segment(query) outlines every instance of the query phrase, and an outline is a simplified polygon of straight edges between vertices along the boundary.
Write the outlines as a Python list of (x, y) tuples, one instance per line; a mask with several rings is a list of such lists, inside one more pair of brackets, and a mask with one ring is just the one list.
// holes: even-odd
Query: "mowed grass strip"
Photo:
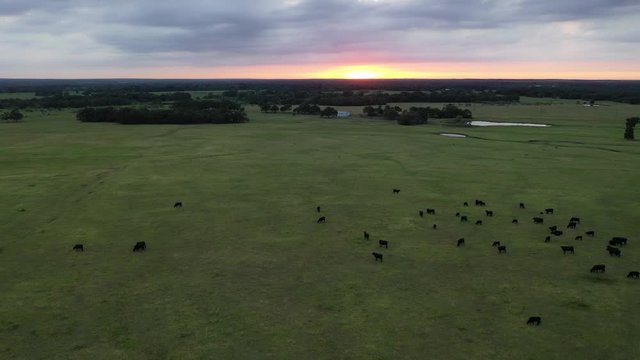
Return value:
[[(475, 105), (474, 114), (480, 120), (519, 120), (553, 124), (552, 128), (460, 128), (470, 139), (451, 139), (437, 134), (453, 130), (445, 126), (402, 127), (385, 121), (358, 118), (331, 120), (300, 116), (261, 114), (249, 107), (252, 123), (237, 125), (191, 126), (127, 126), (77, 123), (72, 112), (28, 113), (22, 124), (0, 124), (0, 218), (0, 357), (8, 359), (206, 359), (210, 358), (273, 359), (470, 359), (636, 358), (640, 353), (635, 337), (638, 331), (640, 283), (625, 276), (640, 265), (638, 162), (639, 144), (622, 140), (623, 119), (638, 113), (639, 107), (616, 104), (589, 109), (567, 102), (548, 105), (497, 106)], [(621, 258), (611, 258), (604, 249), (611, 236), (628, 236), (630, 241)], [(549, 206), (556, 210), (542, 225), (534, 225), (530, 219)], [(550, 225), (558, 225), (566, 234), (544, 243)], [(598, 262), (608, 265), (606, 274), (589, 274), (590, 267)], [(583, 219), (576, 231), (564, 228), (573, 215)], [(143, 254), (131, 252), (136, 241), (146, 241), (148, 248)], [(542, 316), (540, 327), (525, 326), (528, 316)], [(575, 245), (576, 255), (563, 255), (559, 245)], [(588, 230), (596, 230), (595, 238), (572, 239)], [(499, 255), (492, 241), (507, 245), (507, 254)], [(373, 261), (372, 250), (384, 253), (384, 263)], [(436, 215), (417, 216), (425, 208), (436, 208)], [(75, 243), (85, 244), (83, 254), (70, 250)], [(469, 216), (469, 224), (461, 224), (455, 212)], [(486, 208), (472, 206), (475, 199), (485, 200)], [(389, 240), (389, 250), (378, 246), (379, 239)], [(315, 224), (320, 215), (327, 216), (326, 224)], [(458, 248), (455, 240), (465, 237), (466, 245)], [(364, 229), (372, 235), (368, 242), (361, 237)], [(494, 210), (494, 217), (486, 217), (484, 209)], [(175, 201), (184, 202), (181, 209), (172, 208)]]

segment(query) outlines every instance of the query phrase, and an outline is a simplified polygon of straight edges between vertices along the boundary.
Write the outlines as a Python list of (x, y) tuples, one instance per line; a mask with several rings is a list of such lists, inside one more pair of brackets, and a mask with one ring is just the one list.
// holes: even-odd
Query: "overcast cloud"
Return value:
[(278, 64), (305, 65), (323, 64), (453, 62), (599, 62), (612, 64), (640, 59), (640, 0), (299, 0), (215, 1), (193, 0), (169, 1), (145, 0), (0, 0), (0, 77), (28, 76), (32, 72), (41, 74), (43, 69), (72, 74), (77, 69), (102, 75), (104, 69), (123, 70), (151, 67), (177, 67), (256, 66)]

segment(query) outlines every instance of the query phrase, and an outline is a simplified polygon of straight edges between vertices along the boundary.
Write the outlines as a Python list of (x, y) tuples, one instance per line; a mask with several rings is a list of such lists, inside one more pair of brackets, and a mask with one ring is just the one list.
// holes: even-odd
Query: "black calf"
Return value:
[(400, 189), (393, 189), (393, 194), (399, 194), (400, 193)]
[(507, 251), (507, 250), (506, 246), (502, 245), (500, 246), (498, 246), (499, 255), (501, 253), (506, 253)]
[(77, 244), (73, 246), (73, 250), (78, 251), (79, 251), (83, 252), (84, 250), (83, 245), (81, 244)]
[(575, 229), (577, 224), (578, 223), (572, 222), (570, 222), (567, 226), (567, 228)]
[(588, 236), (593, 237), (595, 235), (595, 231), (587, 231), (585, 234)]
[(424, 216), (424, 213), (421, 209), (419, 212), (419, 216), (422, 217)]
[(464, 202), (463, 205), (464, 207), (468, 207), (468, 205), (469, 207), (468, 202)]
[(576, 235), (575, 240), (579, 241), (583, 240), (583, 237), (581, 236), (577, 236)]
[(501, 242), (500, 244), (500, 241), (494, 241), (492, 245), (492, 247), (500, 246)]
[(520, 209), (525, 209), (525, 204), (524, 203), (520, 203), (519, 206)]
[(319, 206), (317, 206), (317, 212), (320, 213), (321, 211), (321, 207)]
[(461, 216), (460, 215), (460, 213), (458, 212), (454, 215), (457, 217)]
[(461, 238), (457, 240), (457, 247), (459, 247), (465, 244), (465, 242), (464, 238)]
[(559, 228), (555, 225), (550, 227), (549, 226), (549, 230), (552, 232), (557, 230)]
[(385, 246), (383, 247), (388, 248), (388, 241), (384, 240), (379, 240), (379, 247)]
[(543, 224), (544, 221), (543, 218), (537, 217), (533, 217), (533, 220), (534, 224)]
[(546, 236), (545, 239), (545, 243), (547, 243), (551, 241), (551, 236)]
[(563, 231), (557, 230), (556, 230), (552, 232), (552, 235), (556, 236), (560, 236), (563, 235)]
[(554, 209), (552, 208), (548, 208), (544, 210), (546, 214), (552, 214), (554, 213)]
[(608, 246), (607, 246), (606, 250), (608, 251), (610, 256), (615, 256), (619, 257), (621, 256), (621, 252), (620, 249), (614, 247)]
[(605, 271), (605, 265), (603, 264), (596, 264), (598, 265), (593, 265), (590, 271), (592, 273), (596, 272), (600, 273), (604, 273)]
[(566, 254), (568, 252), (572, 254), (574, 254), (574, 246), (561, 246), (561, 248), (563, 252), (563, 254)]
[(628, 240), (626, 237), (613, 237), (612, 240), (609, 242), (611, 243), (611, 241), (616, 242), (617, 244), (622, 245), (626, 245)]
[(181, 208), (182, 206), (182, 202), (177, 202), (174, 204), (174, 208)]
[(145, 251), (146, 249), (146, 243), (143, 241), (139, 241), (134, 245), (133, 252), (141, 251)]
[(325, 223), (326, 221), (326, 217), (324, 216), (320, 216), (322, 217), (318, 218), (317, 223)]
[(494, 214), (493, 211), (485, 210), (486, 216), (491, 217), (493, 217)]
[(483, 221), (482, 223), (482, 220), (477, 220), (475, 224), (478, 225), (482, 225)]
[(436, 214), (435, 209), (428, 209), (426, 210), (427, 214), (431, 214), (434, 215)]
[(436, 228), (437, 230), (437, 224), (433, 224), (432, 228), (435, 230)]
[(368, 232), (364, 231), (363, 234), (364, 240), (369, 240), (370, 236)]
[(461, 222), (467, 222), (468, 220), (467, 216), (461, 216), (460, 218)]
[(640, 278), (640, 272), (638, 271), (632, 271), (628, 273), (627, 278), (631, 278), (638, 279)]
[(528, 319), (526, 324), (529, 325), (537, 326), (541, 324), (541, 317), (537, 316), (533, 316)]
[(576, 217), (572, 217), (570, 220), (570, 222), (580, 223), (580, 218)]
[(379, 261), (383, 262), (383, 254), (375, 252), (372, 252), (372, 254), (374, 257), (375, 261), (381, 260)]
[(512, 224), (518, 224), (518, 219), (513, 219), (512, 222)]
[(475, 200), (475, 205), (478, 206), (484, 206), (486, 205), (485, 202), (484, 202), (480, 200)]

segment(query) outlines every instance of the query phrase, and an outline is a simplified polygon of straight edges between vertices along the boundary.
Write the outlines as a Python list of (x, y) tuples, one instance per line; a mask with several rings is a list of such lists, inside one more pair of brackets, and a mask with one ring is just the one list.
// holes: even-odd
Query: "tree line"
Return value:
[(97, 107), (104, 106), (124, 106), (136, 104), (151, 103), (161, 103), (165, 102), (191, 100), (191, 94), (182, 92), (164, 94), (155, 94), (144, 92), (101, 91), (88, 91), (82, 94), (72, 94), (61, 92), (48, 93), (47, 96), (28, 99), (0, 99), (0, 108), (13, 108), (17, 109), (34, 108), (56, 108), (54, 109), (69, 108)]

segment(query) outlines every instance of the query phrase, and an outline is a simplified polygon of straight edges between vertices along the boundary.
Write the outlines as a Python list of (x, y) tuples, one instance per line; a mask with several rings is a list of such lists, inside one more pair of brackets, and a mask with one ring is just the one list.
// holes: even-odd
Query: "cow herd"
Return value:
[[(606, 249), (610, 256), (620, 257), (622, 254), (621, 250), (615, 246), (622, 246), (627, 245), (628, 241), (627, 237), (613, 237), (608, 243)], [(539, 212), (539, 216), (532, 217), (533, 224), (539, 225), (544, 224), (544, 220), (543, 215), (551, 215), (555, 214), (554, 208), (546, 208)], [(560, 236), (564, 234), (556, 224), (547, 228), (551, 233), (544, 238), (545, 243), (551, 242), (551, 236)], [(493, 241), (492, 246), (498, 249), (498, 254), (507, 254), (507, 246), (498, 241)], [(591, 273), (604, 273), (606, 268), (605, 264), (594, 264), (590, 270)], [(573, 216), (568, 223), (567, 228), (575, 230), (580, 222), (580, 218)], [(575, 254), (575, 246), (571, 245), (560, 245), (563, 254)], [(436, 209), (428, 208), (424, 212), (421, 208), (418, 212), (419, 217), (423, 219), (425, 215), (436, 215)], [(527, 320), (526, 324), (536, 326), (541, 324), (541, 317), (537, 316), (532, 316)], [(375, 262), (383, 262), (384, 258), (384, 254), (377, 251), (372, 252)], [(468, 215), (462, 215), (459, 211), (454, 214), (461, 222), (465, 223), (469, 221)], [(640, 279), (640, 271), (631, 271), (627, 274), (627, 278), (634, 279)], [(378, 247), (389, 248), (389, 240), (378, 240)], [(475, 200), (475, 206), (480, 207), (486, 207), (486, 202), (479, 200)], [(456, 247), (461, 247), (465, 245), (465, 239), (461, 238), (456, 241)], [(485, 217), (494, 217), (494, 210), (484, 210)], [(588, 230), (583, 234), (589, 237), (595, 237), (595, 230)], [(321, 216), (316, 223), (322, 223), (326, 222), (326, 216)], [(367, 231), (363, 231), (365, 241), (370, 239), (370, 235)], [(578, 235), (573, 239), (576, 241), (583, 241), (583, 235)], [(476, 225), (482, 225), (484, 220), (478, 219), (475, 222)], [(399, 195), (400, 189), (393, 189), (393, 195)], [(520, 202), (519, 209), (526, 209), (525, 203)], [(512, 224), (519, 224), (519, 219), (513, 218)], [(469, 203), (463, 201), (463, 207), (468, 207)], [(432, 228), (437, 230), (437, 225), (433, 224)], [(320, 213), (320, 206), (316, 208)]]

